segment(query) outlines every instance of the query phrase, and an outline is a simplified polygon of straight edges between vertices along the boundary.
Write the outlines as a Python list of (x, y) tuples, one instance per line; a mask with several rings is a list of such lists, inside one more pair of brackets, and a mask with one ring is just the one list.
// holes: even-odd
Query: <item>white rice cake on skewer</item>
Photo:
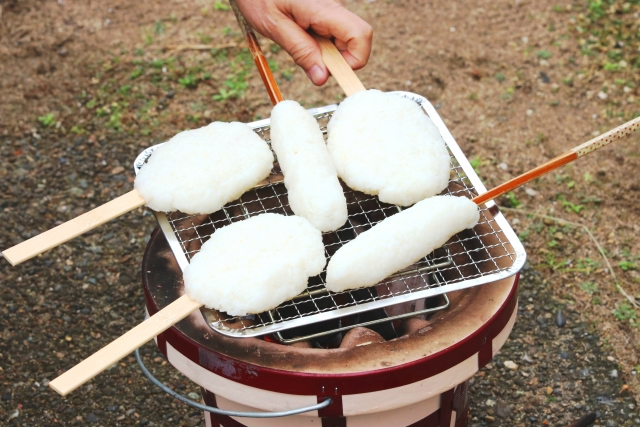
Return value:
[(326, 286), (330, 291), (336, 292), (374, 285), (395, 273), (411, 265), (441, 246), (452, 236), (465, 229), (474, 227), (480, 218), (477, 205), (468, 198), (446, 195), (433, 197), (419, 202), (413, 206), (380, 222), (340, 248), (331, 258), (327, 267)]
[(381, 92), (377, 90), (359, 91), (344, 100), (333, 115), (328, 125), (328, 148), (340, 177), (351, 188), (372, 195), (377, 195), (382, 202), (404, 206), (408, 206), (439, 193), (447, 187), (450, 173), (450, 161), (446, 146), (437, 128), (421, 108), (413, 101), (395, 94)]
[(216, 231), (193, 258), (184, 272), (185, 291), (191, 298), (207, 307), (223, 311), (231, 315), (242, 316), (251, 313), (260, 313), (276, 307), (304, 291), (308, 282), (308, 278), (321, 273), (326, 263), (321, 232), (302, 217), (265, 213), (224, 227)]
[(273, 166), (273, 155), (267, 144), (246, 124), (235, 122), (229, 123), (215, 122), (204, 127), (179, 133), (154, 151), (148, 161), (140, 170), (133, 185), (149, 207), (157, 211), (179, 211), (190, 214), (206, 214), (218, 211), (227, 203), (238, 198), (246, 191), (268, 176)]
[(317, 228), (324, 232), (336, 230), (345, 224), (348, 215), (346, 199), (338, 179), (338, 175), (317, 122), (313, 116), (295, 101), (282, 101), (273, 108), (271, 116), (271, 145), (276, 154), (284, 176), (284, 183), (288, 191), (288, 201), (294, 213), (307, 219)]

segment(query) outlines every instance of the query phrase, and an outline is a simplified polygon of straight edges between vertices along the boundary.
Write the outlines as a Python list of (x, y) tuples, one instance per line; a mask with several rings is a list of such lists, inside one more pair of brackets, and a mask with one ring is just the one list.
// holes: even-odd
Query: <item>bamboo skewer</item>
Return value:
[(347, 96), (366, 89), (353, 70), (345, 60), (340, 52), (330, 40), (314, 34), (314, 38), (321, 48), (322, 57), (323, 61), (331, 73)]
[[(137, 208), (145, 205), (145, 201), (135, 189), (117, 198), (79, 216), (10, 248), (2, 252), (3, 257), (14, 266), (19, 264), (101, 225)], [(281, 173), (270, 176), (256, 184), (253, 188), (259, 188), (271, 183), (279, 183), (284, 181)]]
[(58, 393), (63, 396), (74, 390), (129, 354), (167, 329), (200, 308), (203, 305), (193, 300), (188, 295), (184, 295), (143, 322), (50, 382), (49, 386)]
[(542, 165), (537, 167), (478, 196), (472, 199), (476, 204), (480, 205), (491, 200), (555, 169), (607, 145), (616, 140), (628, 135), (640, 127), (640, 117), (636, 118), (590, 140), (555, 158)]
[(245, 37), (257, 68), (269, 95), (273, 106), (284, 99), (276, 82), (275, 78), (261, 49), (254, 31), (250, 25), (246, 21), (244, 17), (239, 10), (235, 1), (234, 0), (230, 0), (230, 4), (240, 27)]
[(2, 252), (3, 256), (14, 266), (72, 239), (84, 233), (145, 204), (145, 202), (135, 189), (125, 194), (77, 217), (40, 234)]

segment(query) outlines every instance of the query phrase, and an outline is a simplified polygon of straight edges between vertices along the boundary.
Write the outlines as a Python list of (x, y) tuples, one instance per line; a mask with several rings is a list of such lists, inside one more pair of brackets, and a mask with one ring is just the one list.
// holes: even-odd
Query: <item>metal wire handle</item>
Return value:
[(318, 404), (306, 407), (286, 411), (274, 412), (254, 412), (232, 411), (225, 410), (214, 407), (208, 406), (192, 400), (177, 393), (153, 376), (144, 364), (139, 353), (139, 349), (135, 349), (135, 357), (144, 375), (154, 384), (171, 396), (194, 408), (213, 413), (226, 416), (254, 418), (274, 418), (295, 415), (325, 408), (331, 404), (332, 400), (330, 397)]

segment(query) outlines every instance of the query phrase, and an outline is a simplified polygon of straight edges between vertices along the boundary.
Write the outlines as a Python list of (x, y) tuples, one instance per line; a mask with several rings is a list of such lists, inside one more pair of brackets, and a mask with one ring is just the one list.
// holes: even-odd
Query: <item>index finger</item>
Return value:
[[(369, 59), (372, 45), (373, 29), (366, 21), (336, 2), (332, 2), (332, 6), (323, 5), (315, 10), (309, 18), (308, 27), (321, 36), (329, 38), (335, 38), (335, 44), (342, 53), (345, 59), (353, 69), (358, 69), (364, 67)], [(295, 19), (296, 12), (294, 9), (293, 14)]]

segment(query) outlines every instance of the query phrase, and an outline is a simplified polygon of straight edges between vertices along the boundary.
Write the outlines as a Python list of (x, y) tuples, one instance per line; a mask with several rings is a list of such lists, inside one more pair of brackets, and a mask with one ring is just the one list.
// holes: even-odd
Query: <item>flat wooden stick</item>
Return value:
[(331, 40), (316, 35), (312, 35), (321, 48), (322, 57), (323, 61), (331, 73), (347, 96), (366, 89), (353, 70)]
[(14, 266), (63, 243), (136, 208), (143, 206), (145, 202), (135, 189), (109, 202), (58, 226), (19, 244), (2, 252), (3, 257), (6, 259)]
[(640, 116), (630, 121), (594, 138), (551, 160), (546, 163), (504, 183), (472, 199), (478, 205), (485, 203), (522, 185), (555, 169), (607, 145), (616, 140), (628, 135), (640, 127)]
[(203, 305), (193, 300), (188, 295), (184, 295), (140, 324), (50, 382), (49, 386), (59, 394), (65, 396), (138, 348), (192, 313)]
[[(2, 255), (14, 266), (78, 236), (84, 233), (145, 204), (145, 202), (135, 189), (127, 193), (73, 219), (4, 251)], [(270, 176), (256, 184), (253, 188), (259, 188), (271, 184), (281, 183), (284, 179), (282, 174), (278, 173)]]

